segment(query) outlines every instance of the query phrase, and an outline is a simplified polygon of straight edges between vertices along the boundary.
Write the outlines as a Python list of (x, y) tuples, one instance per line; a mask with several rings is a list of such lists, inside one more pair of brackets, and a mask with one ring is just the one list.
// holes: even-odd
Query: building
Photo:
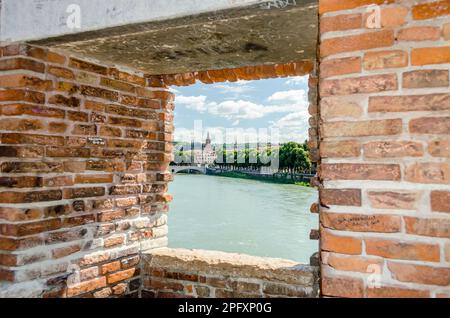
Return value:
[(214, 164), (215, 160), (216, 160), (217, 156), (214, 146), (211, 144), (211, 140), (209, 132), (208, 131), (207, 137), (205, 141), (205, 144), (202, 145), (202, 150), (193, 150), (194, 163), (197, 164), (202, 164), (209, 165)]

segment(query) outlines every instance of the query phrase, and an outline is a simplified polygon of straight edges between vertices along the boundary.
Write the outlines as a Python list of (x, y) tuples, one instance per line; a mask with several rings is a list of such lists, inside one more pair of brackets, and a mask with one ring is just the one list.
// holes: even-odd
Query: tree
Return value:
[(292, 180), (293, 178), (294, 171), (305, 171), (311, 167), (311, 163), (309, 159), (308, 152), (304, 150), (304, 145), (293, 142), (289, 142), (281, 146), (279, 155), (280, 157), (280, 168), (288, 169), (290, 173)]

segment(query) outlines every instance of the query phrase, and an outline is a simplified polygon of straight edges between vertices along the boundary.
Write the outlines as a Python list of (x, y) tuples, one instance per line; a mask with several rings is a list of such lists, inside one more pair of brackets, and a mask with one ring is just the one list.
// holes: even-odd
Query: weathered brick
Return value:
[(75, 183), (109, 183), (113, 182), (113, 175), (111, 174), (85, 174), (81, 175), (77, 175), (75, 178)]
[(374, 75), (354, 78), (350, 78), (331, 80), (323, 80), (320, 86), (320, 92), (321, 96), (347, 95), (358, 94), (363, 94), (387, 91), (397, 90), (398, 86), (397, 78), (397, 74), (384, 74), (382, 75)]
[(107, 75), (108, 71), (107, 67), (87, 62), (82, 60), (71, 58), (69, 62), (69, 66), (73, 68), (76, 68), (82, 70), (100, 74), (103, 75)]
[(450, 5), (447, 0), (441, 1), (436, 1), (428, 3), (419, 4), (415, 5), (412, 9), (412, 15), (414, 20), (422, 20), (434, 18), (450, 14)]
[(16, 224), (4, 224), (0, 225), (0, 231), (2, 235), (19, 237), (31, 235), (50, 231), (59, 229), (61, 226), (61, 221), (58, 219), (51, 219), (49, 220), (45, 220), (36, 222)]
[(43, 117), (58, 118), (64, 118), (66, 113), (62, 110), (36, 105), (22, 104), (18, 103), (16, 104), (1, 105), (1, 113), (6, 116), (15, 116), (26, 115)]
[(110, 273), (107, 277), (107, 280), (108, 284), (113, 284), (124, 280), (129, 279), (137, 275), (138, 273), (138, 269), (134, 268), (130, 268), (132, 269), (129, 269), (111, 274)]
[(334, 16), (326, 17), (321, 17), (320, 22), (320, 33), (324, 34), (323, 33), (335, 31), (342, 31), (362, 28), (363, 25), (362, 16), (360, 13), (356, 13), (352, 14), (346, 14)]
[(118, 219), (124, 218), (125, 216), (125, 211), (123, 210), (112, 210), (114, 211), (110, 211), (99, 213), (98, 217), (100, 222), (107, 222), (112, 221)]
[(363, 148), (364, 150), (364, 156), (367, 158), (384, 158), (407, 157), (419, 157), (423, 156), (424, 152), (422, 144), (418, 142), (408, 141), (375, 141), (364, 144)]
[(405, 180), (410, 182), (419, 183), (423, 183), (430, 184), (428, 183), (444, 184), (448, 184), (450, 181), (450, 163), (414, 163), (406, 166), (405, 176)]
[(328, 231), (321, 228), (320, 236), (321, 240), (321, 249), (325, 251), (335, 252), (337, 253), (353, 255), (360, 255), (362, 251), (362, 243), (361, 239), (352, 237), (340, 236), (335, 235)]
[(432, 191), (430, 195), (431, 205), (432, 211), (441, 212), (450, 212), (450, 192), (446, 191)]
[(400, 191), (368, 191), (368, 198), (370, 202), (371, 207), (375, 208), (384, 209), (403, 209), (412, 210), (416, 208), (417, 202), (419, 197), (418, 193), (414, 192)]
[(422, 65), (438, 64), (449, 63), (450, 61), (450, 45), (445, 47), (420, 48), (413, 48), (411, 52), (411, 64), (419, 66)]
[(35, 89), (41, 91), (48, 91), (52, 89), (53, 85), (52, 81), (48, 80), (44, 80), (40, 78), (34, 76), (21, 74), (12, 74), (0, 76), (0, 86), (6, 88), (20, 88)]
[(42, 183), (42, 179), (39, 177), (31, 177), (33, 176), (28, 177), (24, 176), (26, 177), (0, 177), (0, 187), (17, 188), (25, 188), (40, 187)]
[(371, 215), (340, 213), (333, 213), (321, 212), (320, 215), (321, 224), (325, 227), (335, 230), (344, 230), (358, 232), (369, 232), (392, 233), (400, 232), (401, 226), (401, 218), (397, 216), (375, 214)]
[(320, 174), (324, 180), (384, 180), (399, 181), (401, 176), (400, 168), (399, 165), (393, 164), (344, 164), (322, 164)]
[(322, 205), (333, 205), (354, 206), (361, 206), (361, 189), (320, 189), (319, 191), (320, 197), (320, 201)]
[(432, 157), (443, 157), (450, 158), (450, 140), (436, 140), (430, 142), (428, 147), (428, 151)]
[(74, 244), (76, 245), (66, 246), (68, 247), (63, 247), (52, 250), (52, 257), (56, 259), (65, 257), (71, 255), (80, 251), (81, 250), (81, 246), (78, 244)]
[(450, 117), (421, 117), (423, 118), (418, 118), (410, 120), (409, 125), (409, 130), (411, 133), (426, 134), (443, 134), (450, 135)]
[(364, 295), (364, 289), (363, 280), (359, 278), (347, 277), (336, 277), (325, 275), (324, 274), (321, 280), (322, 284), (321, 289), (323, 295), (328, 296), (334, 296), (350, 298), (362, 298)]
[(402, 129), (402, 119), (387, 119), (385, 120), (354, 121), (327, 122), (323, 124), (323, 128), (322, 133), (323, 137), (353, 137), (372, 136), (393, 135), (397, 135), (401, 133)]
[(58, 158), (66, 157), (83, 158), (87, 158), (90, 156), (90, 152), (89, 148), (79, 148), (57, 147), (48, 147), (47, 150), (46, 155), (49, 157), (60, 157)]
[(380, 286), (380, 288), (367, 288), (367, 297), (372, 298), (430, 298), (430, 292), (426, 290), (422, 290), (412, 289), (402, 287)]
[(106, 286), (106, 277), (99, 277), (92, 280), (86, 281), (73, 286), (69, 286), (67, 290), (67, 297), (71, 297), (75, 296), (95, 290)]
[(120, 236), (116, 236), (105, 238), (104, 241), (104, 247), (107, 248), (116, 246), (121, 245), (125, 242), (125, 237), (122, 235), (118, 235)]
[(371, 32), (355, 35), (346, 36), (328, 39), (323, 40), (321, 44), (321, 48), (320, 52), (322, 57), (330, 56), (331, 55), (340, 53), (357, 51), (392, 46), (394, 43), (394, 33), (388, 29), (383, 31)]
[(337, 270), (346, 271), (365, 273), (370, 273), (373, 266), (377, 266), (382, 269), (383, 263), (382, 258), (378, 258), (363, 256), (351, 256), (332, 253), (326, 253), (326, 256), (322, 256), (322, 260), (329, 266)]
[(366, 253), (369, 255), (373, 255), (391, 259), (414, 260), (419, 261), (440, 262), (440, 248), (438, 244), (429, 244), (416, 242), (412, 242), (384, 239), (365, 239)]
[(26, 90), (11, 89), (7, 89), (5, 90), (1, 90), (0, 93), (0, 101), (20, 101), (34, 103), (39, 104), (43, 104), (45, 101), (45, 94), (38, 92)]
[(360, 105), (356, 102), (334, 97), (325, 98), (321, 99), (320, 104), (320, 111), (322, 119), (326, 121), (329, 119), (344, 117), (359, 118), (362, 114), (362, 109)]
[(101, 78), (100, 83), (100, 85), (117, 90), (124, 91), (132, 93), (134, 93), (136, 87), (128, 83), (115, 80), (107, 78)]
[(432, 40), (436, 41), (440, 39), (441, 32), (440, 28), (436, 27), (426, 26), (420, 26), (416, 27), (411, 27), (400, 30), (397, 35), (397, 40), (402, 41), (419, 41)]
[(361, 57), (351, 57), (349, 58), (342, 58), (330, 60), (323, 61), (320, 66), (321, 76), (323, 78), (340, 75), (359, 73), (361, 72)]
[(387, 265), (391, 273), (392, 278), (402, 282), (415, 283), (421, 284), (442, 286), (446, 286), (450, 285), (450, 268), (446, 267), (436, 267), (403, 263), (397, 262), (392, 262), (388, 261)]
[(403, 73), (403, 88), (421, 88), (444, 87), (449, 87), (449, 70), (418, 70), (416, 71), (412, 71)]
[(75, 107), (79, 107), (80, 105), (80, 99), (79, 99), (75, 97), (67, 97), (57, 94), (59, 95), (55, 95), (49, 98), (49, 104), (60, 105), (58, 106)]
[(68, 199), (81, 198), (90, 197), (101, 196), (105, 195), (105, 188), (103, 187), (86, 187), (84, 188), (76, 188), (64, 189), (64, 198)]
[(15, 58), (0, 60), (0, 71), (21, 70), (28, 70), (36, 72), (43, 73), (45, 70), (45, 65), (42, 63), (29, 59), (21, 57), (17, 57), (19, 58)]
[(60, 78), (71, 79), (73, 80), (75, 77), (74, 73), (70, 70), (65, 68), (53, 66), (49, 66), (48, 71), (48, 73), (55, 76)]
[(42, 130), (44, 129), (44, 125), (40, 120), (34, 119), (17, 119), (13, 120), (5, 118), (6, 119), (0, 119), (0, 130), (7, 131), (27, 131)]
[(399, 50), (393, 50), (391, 51), (383, 51), (371, 52), (365, 53), (363, 61), (363, 66), (365, 70), (374, 70), (390, 68), (397, 68), (404, 67), (408, 65), (408, 56), (407, 52)]
[(109, 75), (113, 76), (116, 80), (118, 80), (123, 81), (142, 86), (145, 86), (146, 82), (145, 78), (140, 76), (124, 72), (119, 70), (115, 68), (111, 68), (110, 70), (109, 68)]
[(83, 85), (81, 87), (81, 94), (87, 96), (95, 97), (104, 99), (112, 101), (118, 101), (119, 97), (119, 93), (109, 90), (91, 86)]
[(450, 220), (446, 219), (427, 218), (404, 217), (406, 228), (406, 233), (424, 236), (439, 237), (443, 237), (450, 238)]
[(369, 98), (369, 112), (400, 112), (423, 111), (429, 111), (450, 110), (450, 94), (428, 94), (426, 95), (416, 95), (394, 96), (375, 96)]
[(48, 131), (52, 133), (63, 133), (67, 130), (68, 126), (68, 124), (64, 122), (50, 122), (48, 125)]

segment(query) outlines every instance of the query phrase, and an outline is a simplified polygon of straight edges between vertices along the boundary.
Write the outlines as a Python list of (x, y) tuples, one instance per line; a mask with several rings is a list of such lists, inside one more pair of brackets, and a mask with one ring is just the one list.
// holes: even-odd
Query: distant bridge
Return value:
[(184, 171), (186, 172), (195, 171), (202, 174), (206, 174), (206, 166), (198, 166), (193, 165), (189, 166), (171, 166), (169, 167), (170, 171), (174, 174)]

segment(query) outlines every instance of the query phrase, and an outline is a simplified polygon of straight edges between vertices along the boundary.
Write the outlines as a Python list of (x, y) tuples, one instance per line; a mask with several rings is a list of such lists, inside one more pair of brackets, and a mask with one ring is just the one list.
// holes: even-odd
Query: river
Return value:
[(308, 263), (311, 255), (318, 250), (318, 242), (309, 240), (310, 228), (318, 228), (318, 216), (309, 212), (310, 205), (317, 200), (318, 193), (315, 189), (295, 185), (270, 183), (254, 180), (190, 174), (177, 174), (169, 187), (169, 192), (175, 197), (170, 206), (169, 219), (169, 247), (177, 247), (216, 250), (260, 256), (276, 257), (289, 259), (303, 263)]

